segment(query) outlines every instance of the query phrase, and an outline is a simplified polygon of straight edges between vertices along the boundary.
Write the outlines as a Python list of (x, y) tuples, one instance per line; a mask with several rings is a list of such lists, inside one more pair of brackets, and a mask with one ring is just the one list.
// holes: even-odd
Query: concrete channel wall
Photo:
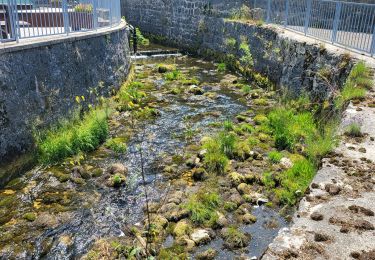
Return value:
[[(100, 95), (108, 96), (113, 90), (118, 88), (121, 81), (127, 76), (130, 66), (130, 57), (127, 33), (125, 21), (118, 26), (108, 29), (102, 29), (97, 31), (74, 34), (70, 36), (56, 36), (24, 42), (0, 45), (0, 166), (7, 164), (9, 170), (9, 162), (16, 160), (21, 155), (26, 153), (34, 147), (33, 130), (39, 131), (56, 122), (60, 118), (67, 116), (77, 107), (76, 96), (85, 96), (84, 105), (88, 105), (95, 97), (90, 94), (90, 90), (97, 89)], [(12, 177), (4, 169), (0, 167), (0, 185)]]

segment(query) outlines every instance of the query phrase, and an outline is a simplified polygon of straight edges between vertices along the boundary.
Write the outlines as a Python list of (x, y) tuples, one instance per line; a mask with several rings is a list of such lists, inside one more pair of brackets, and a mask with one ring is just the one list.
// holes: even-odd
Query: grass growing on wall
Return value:
[(371, 75), (370, 70), (363, 61), (355, 65), (351, 71), (344, 85), (342, 90), (336, 98), (335, 101), (335, 106), (339, 109), (343, 107), (351, 100), (356, 99), (360, 100), (364, 98), (368, 89), (371, 89), (374, 83)]
[(80, 152), (88, 152), (93, 150), (106, 140), (109, 132), (109, 129), (107, 120), (109, 112), (106, 108), (101, 108), (97, 109), (91, 110), (81, 119), (78, 114), (71, 120), (62, 122), (56, 127), (50, 130), (38, 141), (39, 161), (44, 164), (54, 163), (60, 161), (65, 158), (79, 153)]

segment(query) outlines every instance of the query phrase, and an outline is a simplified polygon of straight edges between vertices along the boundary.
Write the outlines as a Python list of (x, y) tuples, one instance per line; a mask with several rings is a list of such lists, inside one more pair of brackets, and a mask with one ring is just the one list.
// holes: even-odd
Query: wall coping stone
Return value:
[(6, 53), (15, 52), (29, 49), (36, 48), (64, 43), (70, 43), (75, 41), (88, 39), (105, 35), (108, 35), (114, 32), (124, 30), (128, 24), (123, 20), (117, 26), (102, 28), (92, 31), (72, 33), (68, 35), (65, 34), (61, 35), (54, 35), (20, 40), (20, 43), (14, 42), (9, 42), (0, 44), (0, 55)]

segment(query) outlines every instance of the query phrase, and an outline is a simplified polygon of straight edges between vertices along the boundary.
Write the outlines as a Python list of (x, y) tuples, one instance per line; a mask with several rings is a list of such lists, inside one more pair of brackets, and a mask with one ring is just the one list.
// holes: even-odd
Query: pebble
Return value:
[(310, 218), (315, 221), (319, 221), (323, 220), (324, 217), (323, 214), (316, 212), (315, 212), (311, 214)]

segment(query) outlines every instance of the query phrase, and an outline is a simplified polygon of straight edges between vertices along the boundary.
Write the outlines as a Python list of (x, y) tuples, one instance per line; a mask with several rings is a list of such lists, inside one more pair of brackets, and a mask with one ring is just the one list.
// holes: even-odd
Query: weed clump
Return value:
[(363, 136), (360, 125), (356, 123), (352, 123), (346, 128), (345, 135), (352, 137), (361, 137)]
[(283, 157), (283, 156), (280, 152), (276, 151), (271, 151), (268, 155), (269, 158), (272, 163), (279, 163)]
[(109, 113), (107, 109), (104, 108), (100, 109), (91, 110), (80, 119), (78, 114), (70, 121), (61, 122), (60, 125), (50, 130), (42, 137), (38, 138), (37, 143), (39, 154), (40, 163), (47, 164), (58, 162), (67, 157), (78, 154), (80, 152), (88, 152), (93, 150), (106, 140), (109, 130), (107, 119)]
[(211, 192), (201, 191), (196, 194), (192, 195), (187, 203), (183, 207), (187, 209), (191, 214), (190, 218), (193, 223), (198, 224), (209, 224), (217, 218), (217, 214), (216, 210), (219, 206), (221, 202), (220, 195), (215, 192)]
[(349, 75), (340, 94), (336, 97), (335, 101), (335, 105), (337, 109), (342, 109), (350, 100), (357, 99), (363, 99), (366, 94), (366, 89), (371, 89), (374, 83), (371, 76), (370, 70), (364, 62), (360, 62), (354, 66)]
[(276, 196), (280, 203), (285, 204), (294, 205), (300, 197), (304, 194), (316, 172), (316, 168), (313, 162), (307, 159), (302, 159), (295, 162), (292, 168), (288, 169), (280, 174), (279, 179), (281, 185), (275, 190)]
[(127, 150), (127, 145), (125, 144), (125, 140), (122, 138), (116, 137), (118, 138), (111, 138), (106, 141), (105, 146), (109, 149), (113, 150), (114, 152), (119, 154), (121, 153), (125, 153)]

